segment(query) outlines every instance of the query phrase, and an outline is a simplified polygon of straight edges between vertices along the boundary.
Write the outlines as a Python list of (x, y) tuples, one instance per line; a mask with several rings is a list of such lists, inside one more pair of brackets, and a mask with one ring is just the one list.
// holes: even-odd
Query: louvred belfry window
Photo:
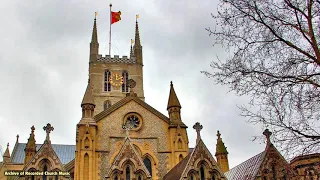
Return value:
[(129, 92), (129, 88), (127, 83), (128, 81), (128, 72), (124, 71), (122, 73), (123, 81), (124, 79), (122, 86), (122, 92)]
[(109, 92), (111, 91), (111, 82), (110, 84), (109, 80), (111, 76), (111, 72), (108, 70), (105, 71), (104, 80), (104, 91)]

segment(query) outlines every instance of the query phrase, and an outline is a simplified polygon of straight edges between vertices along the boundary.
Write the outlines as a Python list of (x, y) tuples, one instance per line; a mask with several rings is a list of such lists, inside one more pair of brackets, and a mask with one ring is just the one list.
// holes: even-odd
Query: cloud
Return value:
[[(56, 128), (51, 134), (51, 142), (62, 144), (75, 144), (75, 137), (76, 123), (80, 120), (81, 112), (80, 104), (86, 87), (88, 72), (89, 45), (92, 29), (94, 12), (98, 10), (98, 36), (100, 44), (100, 53), (106, 54), (108, 47), (109, 25), (109, 4), (105, 1), (73, 1), (41, 1), (30, 4), (30, 1), (0, 1), (0, 7), (4, 7), (1, 12), (0, 19), (2, 23), (0, 48), (2, 49), (0, 56), (0, 81), (2, 85), (0, 96), (1, 101), (0, 132), (0, 143), (4, 148), (6, 143), (10, 142), (11, 151), (16, 138), (16, 133), (20, 134), (20, 142), (26, 142), (32, 125), (36, 126), (36, 137), (37, 143), (43, 143), (46, 134), (41, 128), (49, 122)], [(204, 127), (201, 133), (204, 141), (213, 154), (215, 153), (216, 131), (220, 130), (222, 137), (229, 152), (229, 162), (232, 167), (262, 151), (264, 146), (256, 142), (251, 142), (252, 136), (262, 134), (260, 127), (250, 125), (246, 123), (244, 118), (239, 116), (239, 111), (236, 106), (246, 101), (245, 97), (240, 98), (229, 92), (227, 88), (215, 85), (199, 71), (204, 70), (210, 70), (209, 66), (211, 61), (217, 60), (217, 54), (221, 59), (227, 55), (222, 47), (212, 47), (213, 43), (204, 28), (215, 25), (210, 14), (217, 9), (217, 1), (179, 1), (134, 0), (130, 1), (113, 1), (113, 11), (122, 11), (122, 20), (112, 26), (112, 54), (129, 55), (130, 41), (134, 36), (135, 14), (140, 14), (139, 25), (144, 57), (144, 86), (146, 102), (167, 115), (166, 107), (169, 91), (169, 84), (172, 79), (177, 94), (182, 106), (182, 119), (189, 126), (188, 131), (190, 147), (195, 146), (196, 134), (192, 127), (195, 122), (200, 122)]]

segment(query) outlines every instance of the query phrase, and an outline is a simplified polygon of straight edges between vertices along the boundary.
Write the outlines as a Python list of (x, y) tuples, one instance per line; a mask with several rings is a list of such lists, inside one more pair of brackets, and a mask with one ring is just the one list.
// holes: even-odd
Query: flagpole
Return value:
[(109, 54), (111, 57), (111, 29), (112, 17), (112, 13), (111, 9), (112, 5), (110, 2), (110, 25), (109, 38)]

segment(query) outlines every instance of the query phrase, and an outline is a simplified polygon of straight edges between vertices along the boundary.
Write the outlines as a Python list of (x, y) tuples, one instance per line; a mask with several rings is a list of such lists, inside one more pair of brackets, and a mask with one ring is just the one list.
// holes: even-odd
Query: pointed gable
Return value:
[(150, 174), (143, 162), (139, 154), (131, 143), (130, 138), (126, 137), (125, 141), (118, 154), (114, 160), (107, 174), (107, 177), (110, 177), (114, 171), (122, 169), (122, 166), (125, 165), (126, 162), (130, 161), (134, 164), (137, 171), (142, 170), (148, 178), (152, 176)]
[(215, 171), (217, 174), (216, 175), (223, 179), (225, 178), (223, 173), (219, 167), (218, 167), (217, 163), (210, 152), (207, 148), (202, 139), (200, 139), (191, 153), (187, 156), (180, 162), (174, 167), (164, 176), (163, 180), (181, 179), (181, 180), (188, 177), (188, 174), (190, 171), (198, 169), (200, 163), (205, 161), (209, 166), (210, 171)]
[(242, 163), (229, 170), (229, 171), (225, 173), (225, 177), (226, 176), (228, 180), (233, 180), (244, 179), (248, 180), (255, 179), (254, 177), (255, 177), (261, 165), (265, 155), (265, 152), (262, 152), (254, 156)]
[(48, 141), (45, 141), (43, 145), (42, 145), (34, 156), (30, 159), (28, 163), (24, 166), (23, 171), (27, 171), (32, 168), (39, 170), (39, 164), (41, 161), (41, 160), (45, 159), (49, 160), (51, 167), (52, 171), (54, 169), (59, 169), (60, 171), (64, 171), (64, 167), (58, 156), (54, 150), (51, 145)]
[[(268, 174), (274, 174), (278, 178), (283, 178), (281, 179), (289, 178), (297, 175), (290, 165), (286, 160), (274, 146), (272, 143), (266, 148), (265, 152), (265, 156), (263, 161), (256, 175), (257, 176), (263, 177), (264, 176), (268, 176)], [(272, 172), (273, 170), (277, 172)]]
[(149, 111), (160, 118), (161, 119), (167, 122), (169, 122), (169, 118), (164, 115), (160, 112), (155, 109), (148, 104), (141, 100), (140, 98), (132, 96), (128, 96), (126, 97), (114, 104), (112, 106), (98, 114), (94, 116), (95, 121), (97, 122), (101, 120), (110, 114), (118, 109), (131, 101), (133, 101)]
[[(274, 146), (271, 142), (265, 150), (233, 168), (229, 171), (225, 173), (226, 177), (230, 180), (236, 180), (240, 179), (253, 180), (257, 178), (258, 177), (262, 177), (265, 175), (272, 173), (272, 165), (274, 165), (276, 170), (280, 170), (281, 171), (286, 172), (287, 176), (285, 177), (291, 177), (295, 175), (295, 173), (283, 156), (280, 153)], [(284, 178), (283, 174), (281, 174), (277, 173), (277, 175), (283, 178)]]

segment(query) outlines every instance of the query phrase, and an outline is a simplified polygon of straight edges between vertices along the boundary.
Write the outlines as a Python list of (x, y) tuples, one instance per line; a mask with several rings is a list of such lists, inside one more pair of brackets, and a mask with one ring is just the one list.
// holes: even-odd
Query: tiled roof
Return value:
[(255, 177), (258, 171), (260, 166), (263, 161), (265, 154), (265, 152), (262, 152), (256, 155), (244, 162), (238, 165), (227, 172), (225, 174), (228, 180), (251, 180), (255, 179)]
[[(75, 149), (76, 149), (75, 145), (67, 145), (55, 144), (51, 144), (53, 149), (56, 153), (60, 160), (62, 164), (66, 164), (73, 160), (75, 157)], [(13, 163), (24, 163), (25, 154), (24, 150), (26, 146), (26, 143), (18, 143), (13, 151), (11, 158)], [(38, 151), (42, 144), (36, 144), (36, 151), (37, 149)]]
[(187, 165), (190, 158), (190, 152), (187, 156), (174, 167), (164, 176), (163, 180), (176, 180), (180, 179), (182, 174), (186, 167), (186, 165)]

